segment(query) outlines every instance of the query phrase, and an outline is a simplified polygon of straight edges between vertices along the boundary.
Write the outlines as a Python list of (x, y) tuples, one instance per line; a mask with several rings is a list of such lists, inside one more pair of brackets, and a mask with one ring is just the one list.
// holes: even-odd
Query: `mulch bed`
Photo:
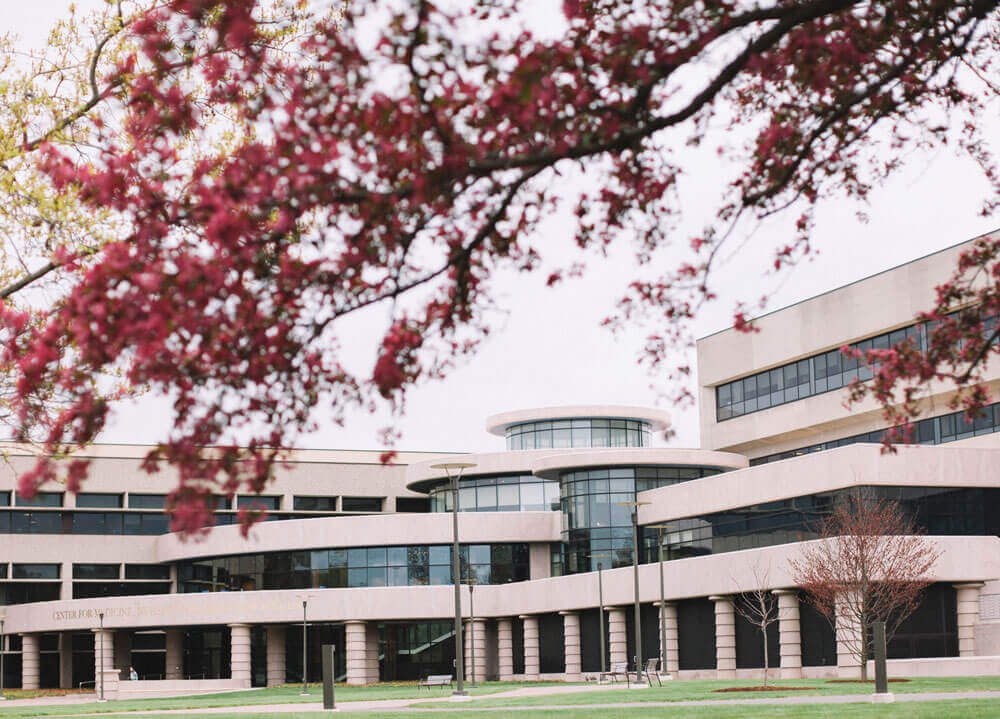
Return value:
[(744, 692), (779, 691), (813, 690), (817, 687), (799, 686), (750, 686), (748, 687), (731, 687), (712, 690), (716, 693)]
[[(873, 679), (869, 680), (853, 679), (830, 679), (825, 681), (828, 683), (857, 683), (874, 684), (875, 680)], [(888, 678), (887, 681), (891, 683), (902, 683), (911, 681), (910, 679), (904, 678)]]

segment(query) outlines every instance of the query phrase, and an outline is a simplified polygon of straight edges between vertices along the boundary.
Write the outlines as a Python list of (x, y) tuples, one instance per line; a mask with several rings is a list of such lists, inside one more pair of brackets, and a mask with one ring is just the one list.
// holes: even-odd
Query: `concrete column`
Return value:
[(234, 681), (238, 681), (243, 688), (251, 688), (251, 649), (250, 626), (246, 624), (230, 624), (231, 666), (231, 677)]
[(40, 658), (39, 635), (26, 633), (21, 635), (22, 641), (22, 688), (26, 690), (36, 690), (40, 688)]
[(627, 650), (626, 610), (622, 608), (608, 608), (608, 612), (609, 656), (609, 670), (614, 664), (628, 661)]
[(716, 649), (717, 678), (722, 679), (735, 678), (736, 663), (735, 610), (732, 596), (712, 596), (708, 598), (715, 603)]
[(974, 627), (979, 618), (979, 595), (984, 583), (980, 582), (955, 584), (956, 594), (957, 624), (959, 657), (970, 657), (976, 655), (974, 633)]
[[(93, 630), (94, 634), (94, 646), (95, 678), (99, 681), (101, 671), (111, 672), (115, 670), (114, 660), (114, 630), (104, 630), (103, 633), (99, 630)], [(103, 642), (103, 651), (104, 663), (101, 667), (102, 644)]]
[[(465, 680), (475, 682), (482, 682), (486, 681), (487, 658), (486, 653), (486, 620), (477, 618), (473, 622), (465, 621), (463, 627), (464, 661)], [(474, 652), (475, 666), (472, 665), (473, 645), (475, 650)]]
[(842, 608), (844, 601), (837, 600), (835, 627), (836, 632), (838, 676), (842, 678), (857, 678), (861, 676), (861, 665), (855, 650), (859, 646), (860, 634), (860, 629), (855, 622), (848, 621), (845, 617), (848, 613)]
[(533, 543), (529, 545), (529, 576), (532, 580), (551, 577), (551, 551), (548, 543)]
[(780, 665), (779, 676), (786, 679), (802, 677), (801, 638), (799, 604), (798, 590), (792, 589), (779, 589), (772, 592), (777, 597)]
[(564, 626), (565, 677), (565, 681), (578, 681), (582, 678), (581, 659), (580, 619), (579, 614), (575, 612), (559, 612), (563, 616)]
[(60, 568), (60, 599), (63, 601), (68, 601), (73, 599), (72, 562), (62, 562)]
[[(666, 644), (662, 651), (664, 665), (661, 668), (661, 672), (675, 678), (679, 670), (679, 640), (676, 602), (664, 602), (664, 607), (662, 613), (662, 620), (665, 626), (665, 632), (661, 631), (660, 638), (665, 637)], [(661, 614), (658, 610), (658, 621), (660, 620)], [(656, 603), (657, 609), (660, 603)]]
[(532, 615), (522, 615), (523, 624), (524, 674), (526, 680), (539, 680), (539, 637), (538, 620), (536, 616)]
[(183, 645), (184, 637), (183, 630), (179, 629), (169, 629), (165, 630), (166, 638), (165, 676), (169, 680), (179, 680), (183, 679), (184, 672), (183, 667)]
[(72, 632), (60, 632), (59, 638), (60, 683), (59, 687), (63, 689), (73, 688), (72, 681)]
[(285, 683), (286, 671), (286, 631), (284, 626), (268, 626), (266, 632), (266, 645), (267, 649), (266, 662), (267, 686), (274, 686)]
[(345, 626), (346, 680), (348, 684), (357, 685), (367, 684), (367, 654), (366, 623), (362, 621), (347, 621)]
[(510, 681), (513, 677), (513, 652), (512, 629), (512, 620), (509, 618), (500, 618), (498, 622), (498, 672), (500, 681)]
[(378, 631), (376, 622), (366, 623), (366, 656), (365, 660), (366, 672), (366, 683), (374, 684), (379, 682), (378, 647)]

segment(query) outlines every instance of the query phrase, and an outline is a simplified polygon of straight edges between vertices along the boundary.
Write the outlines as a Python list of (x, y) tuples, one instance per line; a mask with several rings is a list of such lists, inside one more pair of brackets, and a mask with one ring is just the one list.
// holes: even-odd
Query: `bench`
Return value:
[(418, 688), (425, 686), (429, 688), (437, 686), (445, 687), (443, 686), (451, 687), (453, 684), (453, 675), (445, 675), (430, 675), (418, 683)]
[(644, 669), (636, 679), (637, 683), (642, 680), (642, 675), (645, 675), (646, 680), (651, 687), (652, 685), (652, 679), (655, 677), (659, 686), (662, 686), (659, 676), (658, 668), (659, 658), (651, 658), (646, 661)]
[(611, 664), (610, 671), (606, 674), (611, 677), (612, 682), (616, 682), (618, 677), (624, 677), (627, 684), (629, 681), (629, 675), (627, 662), (620, 662)]

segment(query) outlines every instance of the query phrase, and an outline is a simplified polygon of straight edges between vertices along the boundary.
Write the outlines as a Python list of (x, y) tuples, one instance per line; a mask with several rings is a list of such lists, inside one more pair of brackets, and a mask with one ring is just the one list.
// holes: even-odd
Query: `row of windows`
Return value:
[(548, 448), (598, 447), (642, 447), (650, 445), (650, 424), (636, 420), (614, 419), (582, 418), (569, 420), (550, 420), (517, 424), (507, 428), (505, 433), (507, 449), (514, 450)]
[[(119, 493), (78, 493), (76, 497), (76, 507), (83, 509), (119, 509), (125, 506), (124, 495)], [(337, 496), (294, 496), (293, 504), (295, 511), (337, 511)], [(15, 493), (15, 506), (34, 507), (62, 507), (64, 503), (64, 492), (39, 492), (30, 500)], [(344, 512), (381, 512), (384, 497), (343, 497), (342, 504)], [(271, 511), (280, 510), (281, 496), (242, 495), (236, 498), (236, 509), (256, 507)], [(166, 509), (167, 494), (128, 494), (128, 505), (129, 509)], [(215, 498), (215, 509), (220, 510), (233, 510), (233, 502), (231, 498), (219, 496)], [(11, 491), (0, 491), (0, 506), (10, 506)]]
[[(555, 481), (546, 481), (530, 474), (481, 477), (461, 480), (459, 487), (459, 511), (549, 511), (558, 509), (559, 495), (559, 483)], [(445, 483), (436, 487), (430, 491), (430, 507), (432, 512), (452, 511), (452, 503), (453, 493), (449, 484)]]
[[(895, 487), (860, 487), (792, 498), (716, 513), (671, 521), (663, 532), (664, 556), (671, 559), (732, 551), (814, 539), (821, 521), (840, 503), (857, 500), (861, 495), (898, 500), (904, 512), (916, 526), (931, 535), (1000, 535), (1000, 488)], [(656, 558), (657, 529), (643, 528), (647, 557)]]
[[(73, 564), (72, 574), (74, 579), (93, 580), (120, 579), (121, 564)], [(128, 580), (170, 580), (170, 566), (162, 565), (146, 565), (126, 564), (124, 578)]]
[[(10, 577), (14, 579), (59, 579), (61, 565), (57, 563), (14, 563), (11, 567)], [(7, 578), (8, 574), (7, 563), (0, 563), (0, 578)]]
[[(872, 370), (858, 359), (846, 357), (839, 348), (721, 385), (716, 388), (717, 421), (722, 421), (847, 386), (856, 378), (864, 381), (872, 378)], [(926, 325), (916, 324), (849, 345), (863, 353), (875, 349), (886, 349), (908, 340), (920, 348), (926, 347)]]
[[(951, 442), (1000, 431), (1000, 403), (994, 403), (983, 408), (973, 420), (968, 419), (965, 412), (961, 411), (922, 420), (914, 423), (910, 439), (910, 443), (931, 445)], [(857, 443), (882, 443), (885, 429), (869, 432), (751, 459), (749, 465), (754, 466)]]
[[(451, 545), (416, 545), (392, 547), (369, 547), (244, 555), (179, 563), (178, 580), (180, 592), (229, 591), (276, 589), (440, 585), (452, 584)], [(528, 580), (530, 566), (528, 545), (524, 543), (461, 545), (460, 552), (461, 581), (482, 584), (497, 584)]]

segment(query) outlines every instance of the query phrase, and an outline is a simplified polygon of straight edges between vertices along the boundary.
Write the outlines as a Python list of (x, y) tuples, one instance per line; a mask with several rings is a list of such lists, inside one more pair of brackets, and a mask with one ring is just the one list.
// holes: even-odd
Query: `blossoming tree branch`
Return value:
[[(659, 366), (701, 304), (712, 299), (711, 270), (719, 251), (744, 223), (784, 211), (796, 213), (795, 234), (768, 248), (779, 271), (808, 252), (814, 207), (828, 197), (864, 198), (916, 148), (943, 144), (974, 159), (992, 185), (983, 212), (996, 208), (1000, 184), (979, 123), (997, 88), (998, 2), (795, 0), (764, 2), (671, 0), (564, 2), (559, 31), (540, 34), (521, 18), (527, 3), (362, 2), (323, 10), (296, 0), (135, 0), (109, 3), (85, 38), (70, 23), (26, 69), (23, 61), (2, 91), (19, 100), (1, 120), (5, 220), (0, 317), (5, 415), (18, 440), (38, 442), (40, 460), (18, 485), (26, 495), (62, 472), (72, 491), (87, 477), (86, 459), (56, 462), (96, 438), (119, 397), (152, 388), (173, 401), (172, 430), (144, 461), (148, 470), (172, 464), (179, 481), (170, 499), (175, 530), (192, 532), (210, 523), (210, 494), (263, 489), (286, 447), (312, 426), (320, 403), (342, 418), (347, 408), (386, 402), (398, 408), (413, 383), (440, 376), (489, 332), (490, 277), (503, 267), (537, 272), (546, 246), (534, 229), (568, 204), (580, 252), (606, 249), (624, 232), (641, 262), (672, 241), (690, 248), (691, 259), (631, 286), (609, 323), (653, 322), (643, 361)], [(973, 406), (984, 401), (976, 370), (997, 345), (958, 350), (983, 335), (982, 311), (946, 317), (956, 303), (978, 302), (986, 312), (1000, 308), (996, 242), (982, 241), (928, 312), (945, 327), (931, 352), (903, 351), (877, 358), (880, 375), (869, 387), (888, 406), (902, 383), (949, 377)], [(685, 213), (675, 189), (686, 171), (680, 148), (716, 143), (739, 170), (695, 237), (676, 230)], [(393, 312), (369, 373), (350, 372), (341, 363), (341, 319), (378, 304)], [(579, 171), (588, 181), (579, 194), (560, 193), (559, 177)], [(733, 311), (736, 327), (754, 329), (742, 305)], [(85, 58), (69, 57), (68, 46), (89, 48)]]

